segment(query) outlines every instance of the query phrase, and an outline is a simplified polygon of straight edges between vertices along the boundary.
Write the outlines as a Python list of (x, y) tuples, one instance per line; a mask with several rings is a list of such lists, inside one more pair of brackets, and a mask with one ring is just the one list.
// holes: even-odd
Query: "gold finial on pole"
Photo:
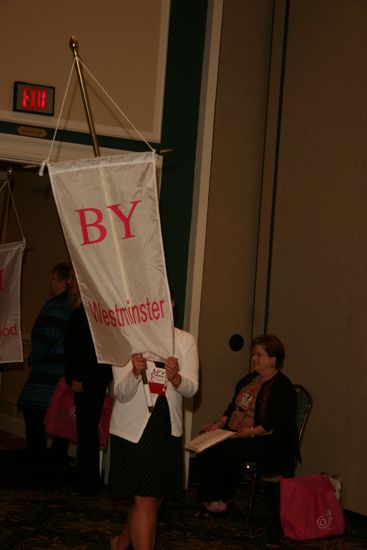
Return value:
[(83, 101), (88, 123), (89, 129), (92, 137), (94, 153), (95, 157), (99, 157), (100, 153), (95, 130), (94, 124), (91, 112), (86, 88), (84, 82), (80, 60), (78, 53), (78, 48), (79, 44), (77, 38), (73, 35), (70, 40), (70, 46), (73, 52), (75, 59), (78, 77), (80, 87), (82, 94)]

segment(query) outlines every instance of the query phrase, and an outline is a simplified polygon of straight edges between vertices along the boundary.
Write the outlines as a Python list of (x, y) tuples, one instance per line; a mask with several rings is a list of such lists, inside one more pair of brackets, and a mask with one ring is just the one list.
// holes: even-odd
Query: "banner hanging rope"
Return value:
[[(136, 133), (152, 152), (156, 152), (155, 150), (136, 127), (133, 123), (112, 98), (110, 94), (105, 89), (82, 61), (77, 52), (78, 43), (75, 37), (71, 37), (70, 43), (74, 54), (74, 57), (64, 95), (60, 111), (55, 130), (47, 159), (42, 162), (39, 171), (39, 175), (43, 176), (45, 167), (50, 161), (54, 144), (59, 127), (63, 110), (64, 108), (69, 89), (74, 68), (76, 67), (78, 72), (79, 81), (81, 85), (82, 93), (84, 95), (85, 89), (79, 65), (81, 65), (117, 110), (125, 119)], [(88, 120), (88, 124), (93, 138), (95, 157), (99, 156), (99, 148), (96, 140), (96, 136), (93, 122), (87, 98), (83, 97)]]
[[(0, 189), (0, 194), (4, 188), (7, 187), (7, 189), (12, 205), (13, 206), (15, 215), (21, 235), (23, 241), (25, 242), (25, 240), (23, 232), (15, 202), (12, 192), (10, 183), (9, 178), (9, 171), (6, 175), (6, 178), (7, 179), (3, 180), (3, 184)], [(7, 219), (8, 219), (9, 212), (5, 212), (7, 213), (4, 213), (4, 218), (2, 221), (5, 225)], [(4, 226), (2, 229), (2, 233), (5, 232), (6, 228)], [(3, 235), (2, 234), (1, 243), (2, 244), (3, 239)]]

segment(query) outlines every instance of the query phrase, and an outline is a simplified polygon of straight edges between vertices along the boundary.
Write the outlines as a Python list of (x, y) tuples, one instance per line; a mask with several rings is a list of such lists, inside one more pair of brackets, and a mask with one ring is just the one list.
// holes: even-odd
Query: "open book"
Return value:
[(220, 429), (214, 429), (214, 430), (203, 433), (197, 436), (186, 444), (184, 448), (191, 452), (196, 453), (200, 453), (217, 444), (230, 438), (234, 436), (236, 432)]

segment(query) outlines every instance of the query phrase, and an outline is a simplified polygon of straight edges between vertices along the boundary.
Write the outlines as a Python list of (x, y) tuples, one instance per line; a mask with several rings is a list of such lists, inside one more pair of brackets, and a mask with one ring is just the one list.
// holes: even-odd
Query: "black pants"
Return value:
[(80, 489), (93, 492), (99, 489), (101, 485), (101, 480), (99, 462), (100, 445), (99, 441), (98, 426), (106, 391), (106, 385), (102, 384), (97, 384), (90, 387), (85, 388), (83, 392), (74, 392), (74, 399), (76, 408), (77, 430), (78, 434), (77, 455), (78, 478), (77, 482)]
[(275, 449), (272, 436), (263, 436), (252, 438), (237, 438), (228, 440), (215, 446), (200, 454), (195, 458), (198, 478), (198, 491), (201, 502), (222, 500), (227, 501), (233, 497), (237, 488), (239, 473), (243, 465), (247, 461), (257, 461), (263, 464), (265, 469), (274, 471), (281, 469), (286, 457), (276, 449)]
[[(25, 425), (27, 444), (30, 451), (36, 459), (41, 459), (46, 458), (47, 442), (47, 434), (44, 427), (44, 420), (47, 411), (28, 408), (23, 409)], [(69, 445), (69, 441), (55, 436), (52, 441), (50, 451), (47, 455), (49, 457), (54, 461), (55, 465), (61, 465), (66, 462)]]

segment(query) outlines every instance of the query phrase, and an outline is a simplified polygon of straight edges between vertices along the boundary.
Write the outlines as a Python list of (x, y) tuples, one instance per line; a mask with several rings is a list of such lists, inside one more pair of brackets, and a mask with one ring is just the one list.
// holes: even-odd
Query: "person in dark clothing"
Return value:
[(51, 298), (46, 301), (38, 316), (32, 329), (31, 338), (32, 348), (28, 358), (30, 373), (18, 399), (18, 406), (23, 410), (27, 443), (32, 456), (38, 461), (43, 459), (47, 461), (49, 456), (56, 466), (62, 466), (67, 459), (69, 441), (54, 436), (51, 446), (50, 453), (46, 453), (47, 449), (47, 435), (44, 425), (44, 420), (51, 397), (59, 379), (64, 375), (65, 368), (64, 359), (64, 336), (66, 323), (72, 311), (72, 305), (70, 301), (67, 286), (71, 270), (70, 263), (60, 263), (52, 268), (50, 278), (50, 288)]
[(236, 433), (233, 437), (211, 448), (197, 456), (198, 490), (203, 512), (225, 514), (236, 490), (238, 473), (245, 461), (256, 461), (268, 471), (281, 471), (284, 476), (293, 476), (296, 462), (299, 458), (298, 437), (296, 420), (297, 400), (296, 393), (290, 379), (280, 371), (284, 362), (285, 353), (283, 345), (275, 335), (260, 335), (252, 341), (252, 365), (254, 370), (237, 383), (232, 400), (218, 421), (203, 427), (203, 432), (218, 428), (227, 429)]
[(90, 494), (96, 493), (103, 487), (100, 473), (99, 454), (100, 448), (98, 426), (107, 388), (112, 378), (112, 370), (110, 365), (98, 364), (93, 341), (84, 307), (81, 302), (75, 275), (72, 274), (70, 285), (70, 293), (78, 295), (78, 300), (67, 324), (65, 338), (65, 375), (66, 381), (71, 387), (74, 393), (78, 439), (77, 446), (77, 486), (80, 491)]

